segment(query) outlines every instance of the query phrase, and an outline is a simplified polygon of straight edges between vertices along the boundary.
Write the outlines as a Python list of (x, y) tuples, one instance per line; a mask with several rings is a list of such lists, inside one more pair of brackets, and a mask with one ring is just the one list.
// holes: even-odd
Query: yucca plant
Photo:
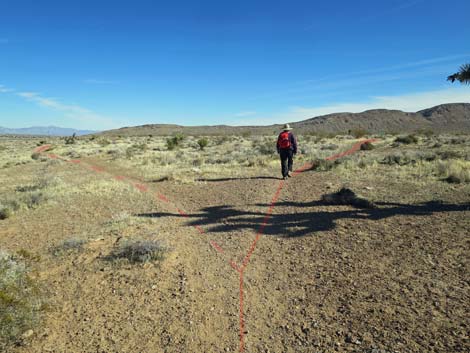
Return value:
[(455, 74), (448, 76), (447, 80), (452, 82), (452, 83), (457, 80), (458, 81), (463, 84), (470, 84), (470, 63), (466, 63), (461, 66), (459, 72), (455, 73)]

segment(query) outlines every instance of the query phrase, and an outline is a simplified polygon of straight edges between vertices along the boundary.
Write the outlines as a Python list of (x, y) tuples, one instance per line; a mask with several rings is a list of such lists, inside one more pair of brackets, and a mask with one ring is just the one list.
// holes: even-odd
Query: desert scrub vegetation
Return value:
[(126, 261), (133, 264), (151, 262), (157, 262), (163, 260), (164, 255), (167, 250), (159, 241), (138, 239), (131, 240), (128, 240), (117, 246), (106, 258), (107, 260), (115, 262), (118, 261)]
[(210, 141), (206, 138), (202, 138), (198, 140), (197, 143), (200, 149), (200, 150), (204, 150), (204, 148), (208, 146), (209, 142)]
[(63, 241), (59, 244), (51, 248), (50, 251), (54, 256), (58, 256), (71, 253), (74, 252), (80, 252), (83, 250), (83, 246), (88, 242), (85, 239), (72, 237), (74, 238), (70, 238)]
[(22, 337), (28, 330), (32, 330), (38, 325), (41, 313), (45, 307), (43, 292), (40, 286), (32, 276), (26, 264), (18, 258), (4, 251), (0, 250), (0, 350), (5, 350), (12, 344), (20, 342)]
[(414, 144), (418, 143), (419, 140), (418, 137), (412, 134), (409, 135), (401, 136), (396, 137), (395, 141), (396, 143), (409, 144)]
[(450, 183), (463, 183), (470, 182), (470, 161), (454, 160), (449, 160), (441, 161), (443, 160), (437, 162), (437, 175), (444, 178), (444, 180)]
[(368, 151), (373, 149), (376, 147), (370, 142), (368, 141), (364, 143), (360, 146), (360, 149), (364, 151)]

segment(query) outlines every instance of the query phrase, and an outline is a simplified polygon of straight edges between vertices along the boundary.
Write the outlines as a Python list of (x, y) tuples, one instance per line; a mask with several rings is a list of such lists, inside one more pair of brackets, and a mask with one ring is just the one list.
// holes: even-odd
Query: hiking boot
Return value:
[(284, 176), (283, 179), (283, 180), (287, 180), (288, 178), (288, 176)]
[(292, 178), (292, 174), (290, 173), (286, 176), (290, 178), (291, 176)]

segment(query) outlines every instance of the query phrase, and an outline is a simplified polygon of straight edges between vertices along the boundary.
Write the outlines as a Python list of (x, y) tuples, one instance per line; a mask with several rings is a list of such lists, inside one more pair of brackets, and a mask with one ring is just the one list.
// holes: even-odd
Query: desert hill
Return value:
[[(373, 133), (379, 133), (383, 132), (394, 133), (411, 132), (424, 129), (439, 132), (470, 132), (470, 103), (454, 103), (440, 105), (413, 113), (396, 110), (378, 109), (365, 111), (360, 113), (337, 113), (315, 117), (302, 121), (292, 123), (293, 129), (307, 133), (315, 132), (334, 133), (346, 133), (350, 130), (363, 129)], [(205, 126), (185, 126), (169, 124), (149, 124), (135, 127), (124, 127), (119, 129), (107, 131), (103, 133), (110, 136), (123, 135), (121, 136), (169, 135), (179, 132), (189, 135), (226, 135), (247, 133), (256, 134), (271, 134), (277, 132), (283, 125), (277, 124), (266, 126), (229, 126), (225, 125)]]

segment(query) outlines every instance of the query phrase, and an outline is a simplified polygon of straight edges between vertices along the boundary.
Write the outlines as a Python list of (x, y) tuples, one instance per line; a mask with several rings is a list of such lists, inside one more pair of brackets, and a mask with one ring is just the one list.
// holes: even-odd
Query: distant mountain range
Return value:
[[(379, 109), (366, 111), (359, 113), (337, 113), (316, 117), (290, 124), (298, 134), (311, 133), (346, 133), (360, 129), (372, 133), (409, 133), (421, 130), (431, 130), (437, 133), (447, 132), (452, 133), (470, 133), (470, 103), (454, 103), (440, 105), (413, 113), (396, 110)], [(101, 132), (103, 134), (113, 136), (140, 136), (153, 135), (157, 136), (170, 135), (180, 132), (186, 135), (237, 135), (249, 133), (256, 135), (276, 134), (283, 126), (279, 124), (266, 126), (229, 126), (225, 125), (205, 126), (185, 126), (166, 124), (149, 124), (144, 126), (128, 127)]]
[(79, 130), (71, 128), (64, 128), (53, 126), (49, 126), (45, 127), (41, 126), (34, 126), (36, 127), (20, 128), (13, 129), (0, 127), (0, 134), (25, 135), (55, 136), (70, 136), (75, 133), (77, 136), (90, 134), (98, 132), (91, 130)]

